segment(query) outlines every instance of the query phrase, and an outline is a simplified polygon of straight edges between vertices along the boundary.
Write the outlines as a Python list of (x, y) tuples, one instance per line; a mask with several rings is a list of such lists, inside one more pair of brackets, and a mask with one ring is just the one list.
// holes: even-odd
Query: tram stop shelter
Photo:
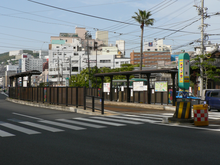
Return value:
[(9, 77), (10, 81), (10, 87), (14, 86), (13, 85), (14, 80), (15, 82), (15, 87), (18, 87), (18, 78), (20, 77), (22, 78), (21, 83), (22, 88), (23, 86), (23, 77), (29, 76), (28, 77), (28, 82), (29, 80), (28, 87), (31, 87), (31, 76), (34, 75), (39, 75), (43, 72), (41, 72), (37, 70), (30, 70), (32, 71), (23, 72), (12, 75)]
[[(129, 89), (129, 79), (131, 75), (141, 74), (142, 75), (146, 75), (147, 79), (147, 88), (148, 100), (148, 104), (152, 104), (149, 102), (151, 101), (150, 84), (150, 79), (151, 73), (166, 73), (171, 74), (172, 81), (172, 85), (173, 93), (172, 92), (173, 100), (173, 106), (175, 106), (176, 95), (175, 78), (176, 74), (178, 73), (178, 69), (174, 68), (168, 68), (164, 69), (160, 69), (144, 70), (130, 71), (118, 72), (102, 73), (98, 73), (93, 76), (98, 77), (100, 77), (102, 81), (102, 90), (103, 88), (104, 77), (106, 76), (110, 77), (110, 100), (111, 102), (113, 97), (112, 90), (112, 84), (113, 76), (116, 75), (125, 75), (127, 80), (127, 89)], [(130, 90), (127, 90), (127, 102), (130, 102)]]

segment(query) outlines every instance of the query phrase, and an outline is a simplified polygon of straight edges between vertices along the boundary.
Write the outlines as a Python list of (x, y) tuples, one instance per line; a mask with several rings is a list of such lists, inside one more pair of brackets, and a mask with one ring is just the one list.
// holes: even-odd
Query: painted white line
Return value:
[(38, 128), (52, 132), (58, 132), (65, 131), (60, 129), (59, 129), (47, 126), (39, 124), (26, 121), (22, 122), (19, 122), (19, 123), (30, 126), (37, 128)]
[(164, 115), (150, 114), (141, 114), (141, 115), (145, 116), (149, 116), (152, 117), (150, 116), (157, 117), (163, 117), (161, 118), (166, 117), (172, 117), (174, 115)]
[(14, 130), (24, 133), (31, 135), (32, 134), (39, 134), (41, 133), (33, 130), (18, 126), (8, 123), (0, 123), (0, 125)]
[(11, 134), (7, 132), (0, 130), (0, 135), (1, 137), (5, 137), (16, 136), (13, 134)]
[(118, 126), (125, 126), (125, 124), (122, 124), (109, 122), (96, 120), (84, 118), (75, 118), (73, 119), (80, 120), (91, 122), (103, 124), (107, 125)]
[(56, 120), (64, 122), (69, 123), (80, 125), (94, 128), (104, 128), (107, 126), (104, 126), (93, 124), (86, 123), (77, 121), (70, 120), (64, 119), (56, 119)]
[(148, 119), (159, 120), (159, 121), (163, 118), (161, 117), (152, 117), (148, 116), (134, 115), (122, 115), (128, 117), (141, 118)]
[[(116, 118), (125, 119), (139, 121), (151, 123), (158, 122), (158, 121), (153, 120), (155, 121), (151, 120), (150, 120), (142, 118), (136, 118), (121, 116), (105, 116), (111, 118)], [(163, 121), (161, 120), (163, 119), (159, 120), (159, 121)]]
[(154, 124), (166, 126), (175, 127), (189, 128), (192, 129), (204, 130), (211, 131), (220, 132), (220, 129), (213, 129), (198, 127), (189, 126), (179, 125), (170, 124), (156, 123), (152, 123)]
[(46, 120), (40, 120), (42, 121), (38, 121), (44, 123), (58, 126), (71, 129), (76, 130), (83, 130), (87, 128), (77, 127), (79, 126), (74, 126), (70, 125), (57, 122), (50, 121)]
[(104, 120), (117, 122), (121, 123), (132, 124), (138, 125), (139, 124), (145, 124), (141, 122), (129, 121), (121, 119), (113, 119), (102, 117), (91, 117), (91, 118)]
[(34, 119), (39, 120), (44, 120), (40, 118), (38, 118), (31, 116), (26, 115), (17, 113), (12, 113), (12, 114), (25, 117)]
[(8, 97), (8, 95), (6, 93), (2, 92), (0, 93)]

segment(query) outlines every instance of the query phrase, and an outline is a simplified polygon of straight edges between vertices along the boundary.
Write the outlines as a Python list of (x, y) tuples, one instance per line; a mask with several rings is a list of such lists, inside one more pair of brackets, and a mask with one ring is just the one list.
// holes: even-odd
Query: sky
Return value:
[[(194, 47), (200, 45), (199, 39), (201, 38), (200, 30), (201, 20), (197, 10), (201, 5), (201, 0), (112, 0), (40, 0), (4, 0), (0, 5), (0, 53), (16, 50), (24, 49), (33, 50), (48, 50), (51, 36), (59, 36), (59, 33), (75, 33), (75, 27), (85, 27), (92, 35), (95, 40), (95, 31), (109, 31), (109, 43), (114, 45), (116, 40), (125, 40), (126, 57), (130, 57), (130, 52), (135, 51), (140, 52), (140, 40), (141, 32), (140, 25), (132, 18), (139, 9), (142, 10), (151, 11), (152, 17), (155, 21), (153, 26), (145, 27), (144, 32), (144, 41), (152, 41), (155, 39), (164, 39), (164, 44), (172, 46), (172, 54), (181, 50), (190, 51), (194, 50)], [(209, 25), (205, 29), (205, 33), (209, 34), (208, 40), (214, 43), (220, 43), (220, 15), (214, 15), (219, 12), (220, 0), (204, 0), (204, 6), (208, 8), (207, 13), (211, 17), (205, 19), (205, 23)], [(50, 7), (46, 5), (57, 7), (57, 8)]]

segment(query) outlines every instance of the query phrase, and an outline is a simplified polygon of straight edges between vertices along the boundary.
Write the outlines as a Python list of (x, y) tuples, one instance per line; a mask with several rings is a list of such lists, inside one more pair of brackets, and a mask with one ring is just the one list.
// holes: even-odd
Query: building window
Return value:
[(147, 50), (150, 51), (150, 49)]
[(100, 63), (111, 63), (111, 60), (100, 60)]
[(116, 64), (119, 64), (119, 62), (116, 62)]
[(157, 49), (154, 50), (157, 51)]
[(78, 72), (78, 67), (72, 67), (72, 71), (74, 72)]

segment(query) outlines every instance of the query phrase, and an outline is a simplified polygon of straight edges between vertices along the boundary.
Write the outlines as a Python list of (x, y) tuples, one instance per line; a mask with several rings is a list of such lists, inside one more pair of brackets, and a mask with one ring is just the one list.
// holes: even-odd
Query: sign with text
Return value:
[(147, 85), (144, 85), (143, 81), (138, 81), (140, 82), (133, 82), (133, 91), (147, 91)]
[(103, 92), (110, 92), (110, 83), (103, 83)]

